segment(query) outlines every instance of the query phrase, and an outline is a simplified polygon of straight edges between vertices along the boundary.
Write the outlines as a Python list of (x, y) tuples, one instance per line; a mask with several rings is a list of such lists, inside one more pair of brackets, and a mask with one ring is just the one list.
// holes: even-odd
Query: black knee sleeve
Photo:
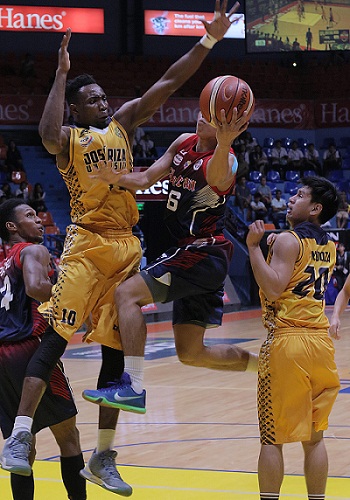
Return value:
[(68, 494), (68, 498), (71, 500), (86, 500), (87, 496), (86, 489), (86, 481), (80, 476), (79, 471), (84, 468), (84, 462), (82, 453), (76, 456), (70, 457), (60, 457), (61, 467), (61, 471), (62, 479)]
[(123, 351), (118, 350), (102, 345), (101, 344), (102, 362), (101, 367), (97, 384), (97, 389), (101, 388), (106, 387), (108, 382), (112, 382), (120, 378), (124, 370), (124, 356)]
[(33, 500), (34, 496), (34, 482), (33, 473), (29, 476), (23, 476), (16, 474), (11, 473), (11, 485), (12, 495), (14, 500)]
[(26, 372), (26, 377), (33, 377), (38, 378), (47, 383), (49, 382), (52, 372), (59, 359), (63, 354), (67, 345), (67, 341), (62, 337), (50, 326), (46, 330), (43, 336), (40, 344), (37, 350), (29, 362)]

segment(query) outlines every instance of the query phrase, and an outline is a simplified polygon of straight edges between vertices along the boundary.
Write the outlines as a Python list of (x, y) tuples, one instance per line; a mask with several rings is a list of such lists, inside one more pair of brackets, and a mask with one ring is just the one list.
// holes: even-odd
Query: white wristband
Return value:
[(211, 35), (207, 33), (200, 39), (199, 43), (203, 45), (205, 48), (210, 49), (219, 41), (216, 39)]

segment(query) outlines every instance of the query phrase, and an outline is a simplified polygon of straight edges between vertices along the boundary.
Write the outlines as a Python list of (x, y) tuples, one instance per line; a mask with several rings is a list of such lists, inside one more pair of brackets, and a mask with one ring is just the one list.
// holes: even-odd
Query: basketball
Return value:
[(254, 110), (255, 99), (252, 91), (249, 85), (243, 80), (235, 76), (227, 75), (214, 78), (208, 82), (201, 92), (199, 102), (200, 109), (203, 116), (211, 125), (215, 126), (213, 119), (215, 116), (220, 122), (221, 109), (225, 109), (226, 118), (229, 123), (232, 118), (232, 111), (236, 106), (238, 113), (237, 123), (242, 117), (243, 113), (247, 110), (247, 119), (248, 121)]

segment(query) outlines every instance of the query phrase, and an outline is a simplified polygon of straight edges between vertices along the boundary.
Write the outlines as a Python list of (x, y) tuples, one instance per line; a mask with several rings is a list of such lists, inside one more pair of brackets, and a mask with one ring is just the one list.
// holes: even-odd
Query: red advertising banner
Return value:
[[(258, 99), (250, 123), (252, 127), (265, 127), (308, 130), (337, 127), (350, 127), (350, 99), (305, 101), (293, 100), (286, 100)], [(0, 126), (5, 125), (35, 125), (39, 123), (46, 100), (46, 96), (0, 95)], [(199, 110), (198, 99), (192, 99), (170, 98), (155, 114), (147, 123), (147, 127), (194, 127)], [(127, 100), (123, 98), (109, 97), (110, 114), (114, 113)]]
[(19, 31), (42, 32), (65, 32), (69, 26), (74, 33), (85, 33), (104, 34), (104, 10), (95, 8), (73, 8), (50, 6), (44, 6), (0, 5), (0, 31)]
[[(190, 36), (203, 36), (206, 32), (201, 20), (205, 20), (211, 22), (213, 18), (213, 13), (203, 12), (173, 11), (145, 10), (144, 14), (145, 34), (150, 35)], [(225, 35), (225, 38), (236, 38), (245, 39), (245, 25), (244, 14), (238, 12), (231, 26)]]

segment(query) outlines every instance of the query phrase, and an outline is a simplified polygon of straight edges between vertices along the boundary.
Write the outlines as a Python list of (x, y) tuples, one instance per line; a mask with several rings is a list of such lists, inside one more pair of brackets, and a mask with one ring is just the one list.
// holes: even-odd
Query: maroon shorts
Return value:
[[(29, 361), (39, 345), (40, 341), (37, 337), (31, 337), (25, 340), (17, 342), (0, 342), (0, 425), (4, 440), (11, 435), (21, 396), (23, 382), (25, 375), (27, 365)], [(49, 384), (37, 409), (34, 419), (32, 431), (34, 434), (42, 429), (59, 423), (76, 415), (77, 411), (73, 398), (72, 391), (63, 370), (63, 366), (61, 362), (56, 365), (53, 371)]]

